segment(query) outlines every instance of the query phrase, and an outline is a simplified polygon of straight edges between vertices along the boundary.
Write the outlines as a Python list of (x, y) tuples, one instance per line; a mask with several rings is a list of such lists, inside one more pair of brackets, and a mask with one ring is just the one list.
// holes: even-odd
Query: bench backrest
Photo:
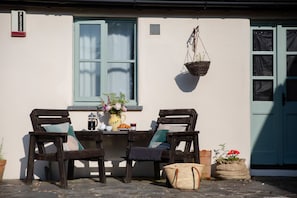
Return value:
[(71, 121), (69, 117), (69, 113), (68, 110), (58, 109), (35, 109), (31, 112), (30, 116), (32, 125), (34, 131), (44, 131), (43, 125), (52, 124), (58, 124), (67, 122), (71, 123)]
[(175, 126), (180, 126), (184, 127), (184, 130), (187, 131), (194, 131), (195, 129), (197, 119), (198, 115), (195, 109), (161, 109), (159, 112), (159, 117), (157, 121), (157, 128), (161, 126), (159, 125), (166, 125), (174, 127)]
[[(60, 109), (35, 109), (31, 112), (30, 116), (33, 129), (33, 132), (45, 132), (45, 130), (43, 127), (44, 125), (55, 124), (59, 124), (67, 122), (71, 123), (71, 121), (69, 117), (69, 113), (68, 110)], [(39, 153), (46, 153), (46, 151), (44, 143), (40, 142), (37, 142), (38, 150)]]
[[(170, 131), (195, 131), (196, 124), (198, 115), (195, 109), (161, 109), (159, 112), (159, 117), (157, 121), (157, 126), (156, 130), (162, 128), (167, 129)], [(190, 152), (191, 146), (193, 142), (191, 141), (186, 141), (184, 147), (184, 152)]]

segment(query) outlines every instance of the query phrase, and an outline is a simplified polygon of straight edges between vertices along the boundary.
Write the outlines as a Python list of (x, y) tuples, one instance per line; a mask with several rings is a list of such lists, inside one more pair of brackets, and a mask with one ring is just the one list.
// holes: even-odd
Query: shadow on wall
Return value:
[(25, 156), (24, 157), (20, 159), (21, 164), (20, 177), (21, 179), (25, 179), (27, 174), (26, 175), (27, 166), (28, 158), (29, 142), (29, 134), (28, 134), (23, 137), (23, 143)]
[[(25, 156), (22, 158), (20, 158), (20, 165), (21, 163), (20, 170), (20, 179), (25, 179), (27, 174), (26, 172), (27, 170), (28, 157), (29, 143), (29, 134), (28, 134), (23, 137), (23, 144)], [(50, 164), (46, 161), (43, 161), (39, 160), (34, 162), (34, 175), (38, 177), (39, 178), (45, 178), (48, 171), (46, 167), (50, 166), (48, 165)]]
[(283, 133), (280, 120), (281, 120), (280, 109), (281, 107), (279, 99), (279, 95), (283, 93), (283, 86), (278, 86), (275, 90), (273, 94), (270, 86), (265, 86), (260, 84), (254, 88), (258, 94), (253, 93), (255, 102), (259, 101), (263, 103), (268, 103), (273, 101), (273, 106), (269, 109), (261, 109), (261, 113), (252, 113), (251, 144), (252, 142), (251, 157), (251, 168), (257, 168), (260, 166), (267, 168), (273, 165), (280, 165), (281, 163), (278, 156), (281, 151), (282, 153), (282, 133)]
[[(262, 89), (261, 95), (263, 99), (262, 103), (273, 101), (273, 106), (268, 109), (263, 107), (261, 114), (258, 113), (252, 116), (252, 144), (251, 160), (252, 168), (290, 168), (296, 169), (297, 165), (296, 139), (297, 138), (296, 129), (297, 105), (297, 95), (295, 91), (297, 84), (290, 88), (290, 80), (285, 80), (284, 84), (277, 87), (274, 92), (265, 90), (271, 87), (265, 86), (259, 87), (258, 90)], [(271, 94), (265, 95), (266, 91)]]
[(20, 158), (20, 165), (21, 163), (20, 170), (20, 179), (25, 179), (26, 175), (26, 170), (27, 166), (28, 156), (29, 140), (29, 136), (28, 134), (23, 137), (23, 144), (25, 156), (22, 158)]
[(200, 77), (201, 76), (194, 76), (187, 72), (182, 72), (175, 77), (175, 81), (181, 91), (182, 90), (184, 92), (191, 92), (197, 87)]
[[(297, 160), (296, 143), (296, 123), (297, 107), (295, 101), (290, 99), (288, 100), (287, 78), (283, 84), (277, 87), (274, 92), (268, 91), (267, 86), (258, 87), (259, 92), (262, 92), (261, 97), (264, 97), (262, 103), (267, 102), (273, 102), (273, 106), (268, 109), (262, 109), (261, 113), (257, 113), (256, 115), (252, 115), (251, 141), (252, 145), (251, 156), (251, 169), (268, 170), (274, 170), (276, 173), (282, 169), (285, 170), (297, 170)], [(296, 194), (296, 177), (276, 177), (271, 177), (271, 179), (267, 180), (268, 177), (256, 177), (257, 180), (265, 182), (271, 185), (277, 186), (279, 188)]]

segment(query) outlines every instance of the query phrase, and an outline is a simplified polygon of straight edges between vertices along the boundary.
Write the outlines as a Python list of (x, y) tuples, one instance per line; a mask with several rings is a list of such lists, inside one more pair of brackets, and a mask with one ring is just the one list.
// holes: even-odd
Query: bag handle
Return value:
[[(198, 190), (200, 187), (200, 180), (201, 176), (199, 170), (194, 166), (191, 167), (193, 178), (193, 189), (195, 189), (195, 178), (194, 169), (197, 173), (197, 178), (198, 186)], [(176, 182), (177, 184), (179, 170), (180, 169), (176, 168), (173, 180), (172, 179), (172, 183)]]
[(193, 179), (193, 190), (195, 187), (195, 182), (194, 175), (195, 175), (193, 170), (196, 170), (197, 174), (198, 190), (200, 187), (200, 180), (201, 176), (199, 170), (194, 166), (192, 167)]
[(179, 171), (177, 167), (175, 170), (174, 177), (172, 181), (172, 183), (177, 182), (178, 174)]

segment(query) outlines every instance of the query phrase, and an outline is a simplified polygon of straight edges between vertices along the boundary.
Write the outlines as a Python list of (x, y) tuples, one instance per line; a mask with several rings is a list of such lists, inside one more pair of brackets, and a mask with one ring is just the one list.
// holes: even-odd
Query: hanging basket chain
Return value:
[(210, 62), (210, 58), (208, 53), (201, 38), (198, 34), (198, 39), (200, 40), (201, 44), (203, 47), (204, 51), (207, 56), (207, 57), (209, 60)]
[[(199, 25), (195, 28), (194, 28), (186, 44), (187, 44), (187, 55), (188, 57), (186, 58), (190, 57), (190, 60), (194, 61), (194, 59), (196, 56), (198, 52), (197, 47), (198, 49), (198, 40), (200, 41), (205, 53), (206, 54), (208, 59), (210, 60), (209, 54), (208, 53), (203, 42), (202, 41), (201, 37), (199, 35)], [(192, 46), (193, 56), (190, 55), (189, 50), (190, 46)]]
[(195, 52), (197, 43), (198, 39), (197, 41), (199, 30), (199, 26), (197, 26), (197, 27), (193, 29), (193, 31), (190, 36), (187, 42), (187, 49), (191, 44), (193, 52)]

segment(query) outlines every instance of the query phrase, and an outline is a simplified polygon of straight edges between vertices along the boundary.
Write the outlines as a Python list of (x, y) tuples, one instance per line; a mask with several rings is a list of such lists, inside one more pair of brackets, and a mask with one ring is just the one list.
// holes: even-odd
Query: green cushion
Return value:
[(167, 133), (170, 131), (166, 129), (161, 129), (163, 130), (157, 130), (151, 140), (149, 146), (150, 148), (154, 148), (159, 146), (160, 145), (164, 145), (163, 143), (167, 142), (166, 141)]
[(49, 132), (59, 132), (66, 133), (68, 134), (67, 138), (67, 142), (63, 144), (64, 151), (65, 150), (81, 150), (85, 149), (83, 147), (77, 139), (73, 130), (73, 127), (68, 123), (60, 123), (62, 124), (57, 124), (47, 125), (43, 126), (46, 131)]

